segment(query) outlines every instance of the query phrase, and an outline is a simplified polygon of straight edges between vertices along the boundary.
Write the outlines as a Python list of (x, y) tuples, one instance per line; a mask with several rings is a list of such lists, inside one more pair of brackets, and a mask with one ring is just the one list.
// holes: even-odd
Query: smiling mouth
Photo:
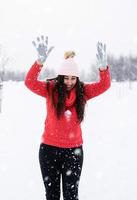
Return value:
[(69, 89), (73, 88), (73, 86), (67, 86), (67, 89)]

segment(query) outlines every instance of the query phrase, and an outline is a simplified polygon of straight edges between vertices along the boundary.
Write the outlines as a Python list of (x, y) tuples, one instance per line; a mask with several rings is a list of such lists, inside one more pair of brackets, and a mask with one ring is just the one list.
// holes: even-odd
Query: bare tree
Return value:
[(9, 58), (8, 58), (3, 54), (2, 50), (2, 46), (0, 44), (0, 114), (2, 111), (2, 97), (3, 83), (5, 71), (5, 67), (7, 64), (9, 60)]

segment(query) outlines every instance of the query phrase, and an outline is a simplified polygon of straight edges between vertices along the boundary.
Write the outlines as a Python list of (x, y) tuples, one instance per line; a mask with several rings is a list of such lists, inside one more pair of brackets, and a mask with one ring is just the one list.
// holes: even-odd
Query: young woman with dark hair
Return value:
[(47, 49), (48, 43), (48, 37), (45, 41), (44, 35), (37, 39), (37, 43), (33, 41), (33, 43), (36, 48), (38, 54), (38, 58), (32, 66), (28, 72), (25, 79), (25, 85), (33, 92), (41, 96), (46, 98), (47, 112), (44, 129), (41, 140), (39, 152), (39, 159), (42, 176), (45, 188), (46, 196), (47, 200), (60, 200), (60, 181), (62, 177), (63, 195), (64, 200), (78, 200), (78, 190), (80, 178), (83, 162), (83, 141), (81, 127), (80, 125), (84, 118), (85, 105), (87, 101), (94, 97), (99, 95), (107, 90), (110, 86), (110, 78), (109, 67), (107, 63), (106, 46), (99, 42), (97, 44), (97, 57), (98, 65), (100, 76), (99, 82), (95, 83), (84, 83), (79, 80), (79, 73), (78, 66), (74, 59), (75, 54), (76, 53), (72, 51), (66, 52), (64, 56), (65, 58), (59, 70), (58, 75), (55, 79), (50, 79), (46, 81), (42, 81), (38, 80), (38, 76), (49, 54), (53, 48)]

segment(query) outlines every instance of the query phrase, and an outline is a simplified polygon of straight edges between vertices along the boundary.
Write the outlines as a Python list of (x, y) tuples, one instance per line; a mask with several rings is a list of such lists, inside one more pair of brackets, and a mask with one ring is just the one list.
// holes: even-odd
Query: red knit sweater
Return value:
[[(30, 69), (27, 74), (25, 80), (25, 85), (33, 92), (37, 94), (46, 98), (47, 111), (47, 115), (46, 117), (44, 130), (42, 135), (41, 142), (50, 145), (64, 148), (68, 148), (77, 147), (83, 144), (83, 141), (81, 128), (80, 123), (77, 122), (77, 116), (76, 111), (74, 105), (67, 109), (67, 112), (65, 112), (63, 117), (59, 119), (56, 116), (55, 110), (54, 109), (52, 105), (50, 97), (47, 91), (46, 83), (47, 82), (38, 80), (38, 76), (41, 70), (42, 66), (43, 65), (38, 65), (36, 61)], [(109, 68), (108, 66), (106, 70), (99, 70), (100, 75), (100, 79), (99, 82), (87, 84), (84, 84), (84, 93), (86, 100), (88, 100), (94, 97), (99, 95), (105, 91), (110, 87), (110, 77)], [(50, 84), (50, 87), (53, 87), (53, 84)]]

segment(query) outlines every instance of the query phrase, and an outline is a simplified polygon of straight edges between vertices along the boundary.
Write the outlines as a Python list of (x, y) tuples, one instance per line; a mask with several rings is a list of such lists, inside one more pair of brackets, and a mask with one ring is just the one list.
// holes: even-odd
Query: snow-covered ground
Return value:
[[(112, 83), (111, 88), (103, 94), (89, 101), (86, 107), (86, 115), (84, 123), (82, 124), (84, 144), (84, 164), (81, 179), (79, 191), (80, 200), (137, 200), (137, 82), (130, 85), (127, 83), (122, 84)], [(5, 200), (45, 200), (44, 189), (38, 159), (38, 155), (40, 140), (44, 125), (44, 121), (46, 113), (45, 99), (32, 93), (24, 86), (23, 82), (18, 83), (14, 82), (5, 82), (3, 89), (2, 113), (0, 115), (0, 199)]]

